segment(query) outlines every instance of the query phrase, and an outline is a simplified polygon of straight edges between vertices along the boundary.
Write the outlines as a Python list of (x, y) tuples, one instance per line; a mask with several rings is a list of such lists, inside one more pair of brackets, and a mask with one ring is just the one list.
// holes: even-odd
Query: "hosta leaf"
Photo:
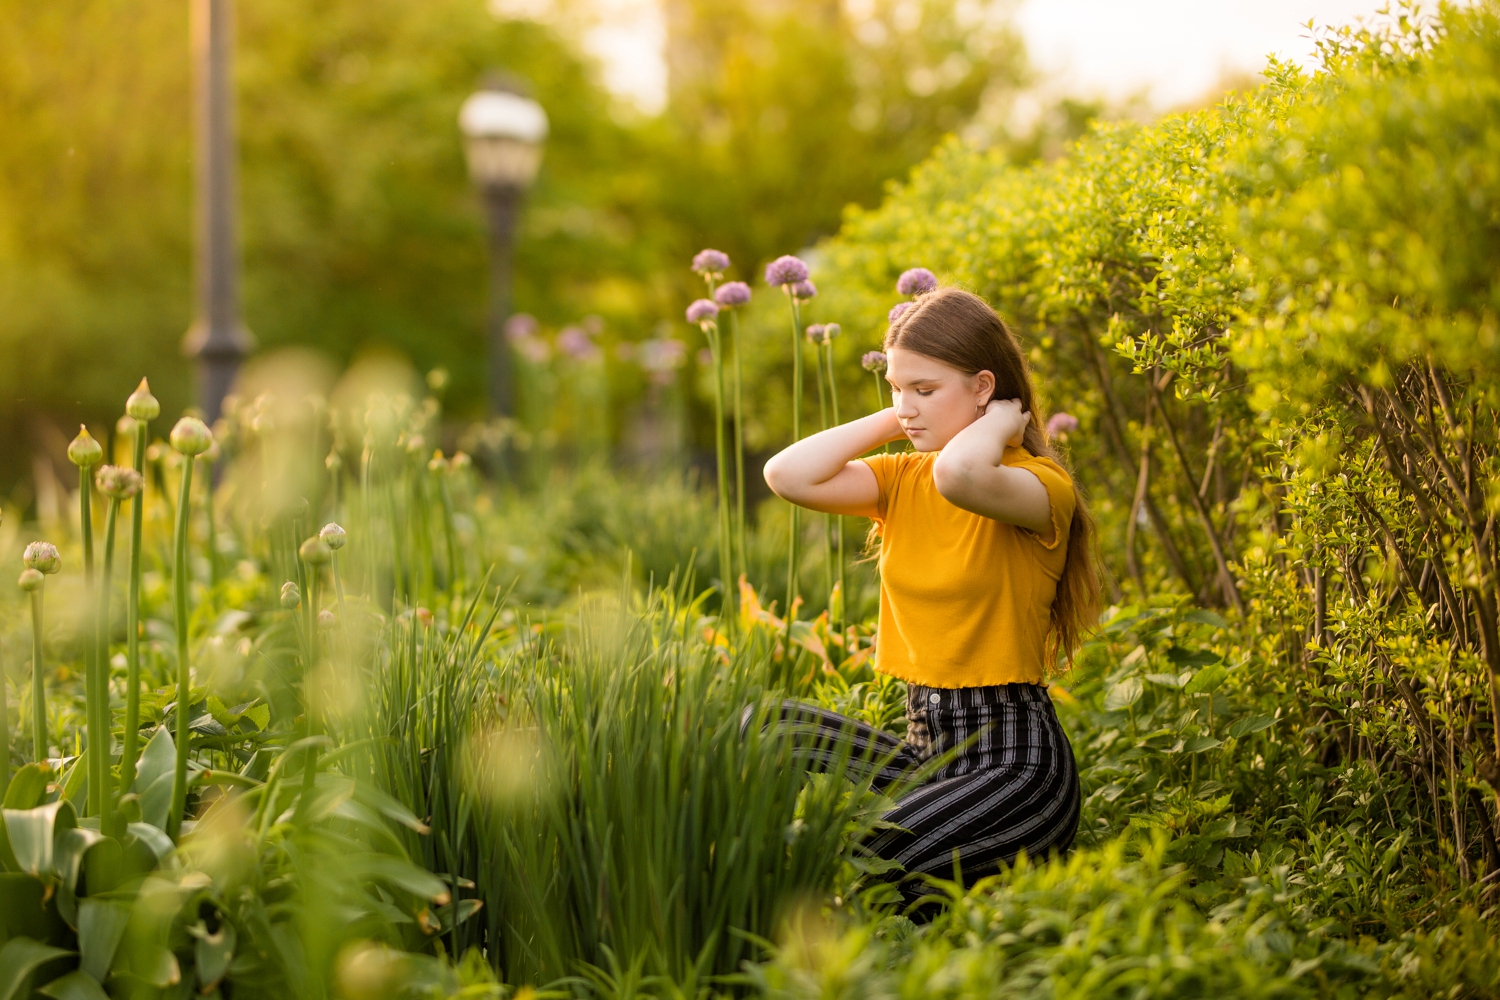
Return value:
[(22, 1000), (27, 994), (27, 985), (34, 973), (51, 962), (69, 956), (72, 952), (45, 944), (28, 937), (15, 937), (0, 947), (0, 1000)]
[(1104, 702), (1105, 711), (1117, 711), (1133, 705), (1142, 695), (1144, 688), (1142, 681), (1136, 677), (1129, 677), (1112, 686), (1106, 694)]
[(1228, 736), (1237, 738), (1267, 729), (1275, 724), (1277, 720), (1270, 716), (1252, 716), (1237, 720), (1228, 728)]

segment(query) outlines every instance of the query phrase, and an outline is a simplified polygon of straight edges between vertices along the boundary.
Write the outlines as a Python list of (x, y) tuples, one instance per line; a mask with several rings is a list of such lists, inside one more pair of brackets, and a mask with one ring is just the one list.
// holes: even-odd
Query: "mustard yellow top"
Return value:
[(877, 669), (906, 681), (939, 688), (976, 687), (1018, 682), (1043, 683), (1051, 603), (1066, 560), (1068, 530), (1076, 502), (1072, 480), (1055, 461), (1018, 448), (1006, 448), (1002, 464), (1032, 471), (1048, 491), (1053, 525), (1053, 536), (1045, 542), (1037, 533), (958, 508), (939, 494), (931, 473), (937, 452), (878, 454), (863, 459), (874, 472), (879, 486), (877, 529), (880, 534), (880, 615), (875, 648)]

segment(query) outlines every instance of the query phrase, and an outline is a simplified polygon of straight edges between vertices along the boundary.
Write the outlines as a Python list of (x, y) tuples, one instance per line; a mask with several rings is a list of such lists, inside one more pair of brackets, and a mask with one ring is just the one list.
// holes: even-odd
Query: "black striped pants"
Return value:
[[(1069, 850), (1079, 822), (1081, 800), (1075, 757), (1045, 688), (1031, 683), (942, 690), (913, 684), (908, 689), (906, 742), (866, 724), (808, 704), (788, 700), (781, 708), (781, 729), (794, 737), (794, 757), (817, 769), (837, 761), (881, 791), (895, 784), (900, 797), (884, 818), (896, 828), (877, 831), (864, 845), (875, 855), (900, 862), (906, 872), (953, 878), (955, 851), (966, 884), (1013, 862), (1022, 850), (1033, 860)], [(898, 785), (916, 780), (916, 787)]]

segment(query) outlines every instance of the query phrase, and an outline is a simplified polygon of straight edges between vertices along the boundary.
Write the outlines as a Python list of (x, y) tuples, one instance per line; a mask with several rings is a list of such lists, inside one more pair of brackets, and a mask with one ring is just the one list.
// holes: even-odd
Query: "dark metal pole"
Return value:
[(184, 342), (184, 353), (198, 360), (198, 398), (207, 423), (217, 419), (240, 363), (253, 346), (253, 339), (241, 323), (239, 295), (239, 254), (237, 228), (237, 182), (233, 84), (233, 0), (191, 0), (191, 27), (194, 82), (195, 192), (195, 262), (196, 302), (195, 320)]
[(523, 193), (518, 187), (507, 185), (486, 185), (483, 193), (489, 224), (490, 250), (490, 310), (488, 332), (488, 352), (489, 368), (488, 391), (491, 415), (513, 417), (515, 412), (513, 380), (510, 347), (505, 330), (512, 308), (512, 298), (515, 226)]

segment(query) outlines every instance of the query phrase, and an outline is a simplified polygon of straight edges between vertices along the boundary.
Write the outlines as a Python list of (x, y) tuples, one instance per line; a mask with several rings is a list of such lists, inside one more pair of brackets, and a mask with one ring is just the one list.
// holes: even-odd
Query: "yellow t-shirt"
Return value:
[(881, 577), (880, 614), (876, 643), (876, 669), (907, 681), (939, 688), (975, 687), (1018, 682), (1042, 683), (1045, 671), (1045, 647), (1053, 598), (1066, 560), (1068, 531), (1076, 500), (1071, 479), (1055, 461), (1018, 448), (1006, 448), (1002, 463), (1033, 472), (1048, 491), (1053, 525), (1052, 537), (1045, 542), (1037, 533), (961, 509), (944, 498), (933, 483), (932, 466), (938, 452), (879, 454), (865, 458), (879, 485), (877, 528), (882, 538), (878, 563)]

